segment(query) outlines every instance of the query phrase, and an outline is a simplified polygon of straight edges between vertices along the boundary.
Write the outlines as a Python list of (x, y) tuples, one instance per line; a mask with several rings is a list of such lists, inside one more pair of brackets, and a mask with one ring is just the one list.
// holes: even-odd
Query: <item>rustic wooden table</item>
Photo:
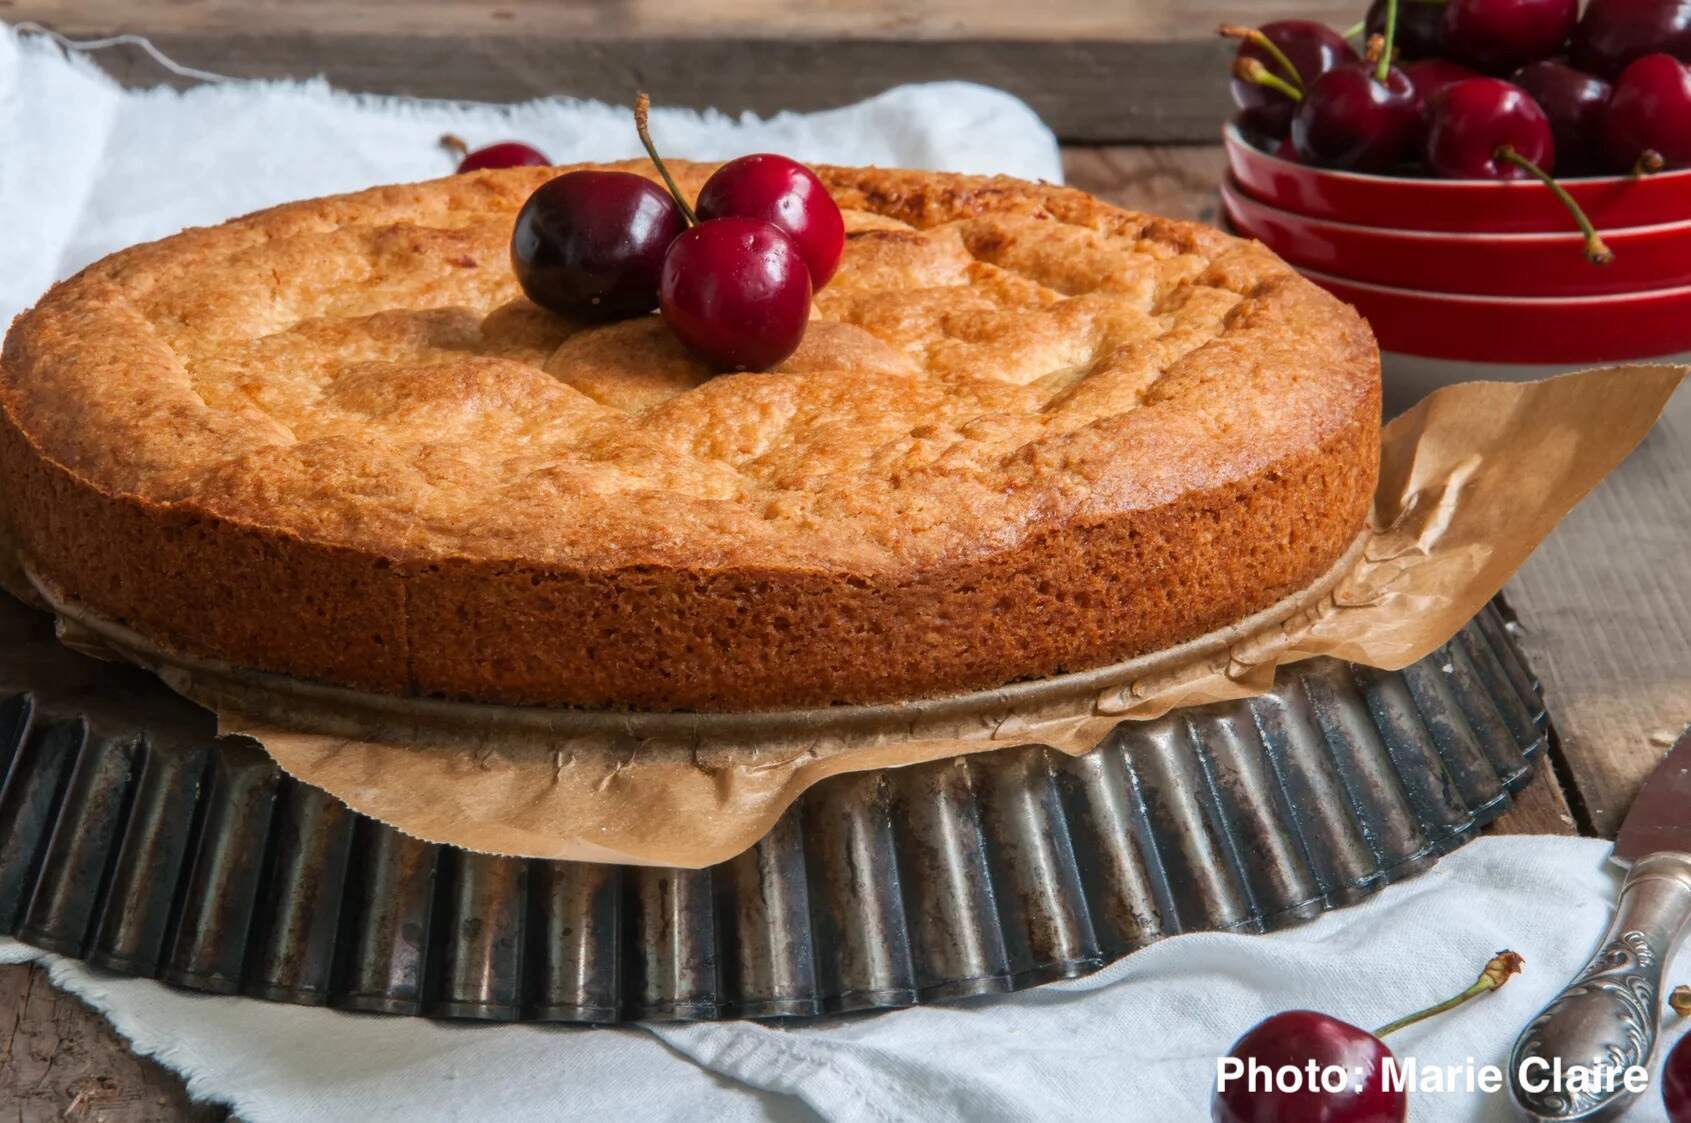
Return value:
[[(1029, 8), (1003, 0), (863, 3), (783, 24), (755, 0), (720, 0), (688, 6), (510, 0), (491, 6), (439, 0), (388, 0), (350, 5), (330, 0), (207, 0), (195, 4), (83, 0), (0, 0), (0, 20), (40, 22), (77, 38), (143, 31), (184, 65), (231, 75), (326, 75), (345, 87), (433, 96), (510, 100), (558, 92), (623, 99), (642, 85), (668, 103), (765, 110), (838, 104), (905, 80), (948, 77), (989, 81), (1027, 97), (1063, 137), (1068, 181), (1123, 205), (1176, 216), (1212, 218), (1224, 158), (1212, 139), (1224, 111), (1225, 48), (1207, 33), (1222, 19), (1251, 22), (1297, 12), (1346, 24), (1361, 6), (1252, 0), (1098, 5), (1069, 0)], [(1640, 782), (1691, 714), (1691, 391), (1682, 390), (1640, 449), (1571, 514), (1505, 590), (1523, 628), (1522, 643), (1544, 681), (1557, 735), (1536, 779), (1492, 832), (1613, 835)], [(0, 967), (0, 1110), (15, 1104), (18, 1119), (218, 1119), (224, 1110), (191, 1104), (179, 1079), (150, 1061), (135, 1058), (98, 1014), (51, 987), (40, 967)], [(121, 45), (98, 56), (111, 72), (136, 85), (167, 79), (139, 48)]]

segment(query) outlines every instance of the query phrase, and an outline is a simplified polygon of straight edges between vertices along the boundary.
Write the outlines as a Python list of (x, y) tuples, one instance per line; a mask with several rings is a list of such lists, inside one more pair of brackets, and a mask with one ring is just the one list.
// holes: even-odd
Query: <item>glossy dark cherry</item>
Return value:
[(1691, 68), (1664, 52), (1644, 56), (1630, 63), (1618, 78), (1602, 126), (1605, 154), (1611, 170), (1620, 173), (1630, 171), (1646, 150), (1659, 154), (1667, 168), (1691, 167)]
[(1684, 1034), (1678, 1040), (1664, 1061), (1661, 1073), (1662, 1095), (1670, 1123), (1691, 1123), (1691, 1043), (1691, 1034)]
[(701, 221), (726, 217), (752, 218), (771, 223), (787, 233), (797, 245), (809, 268), (813, 291), (819, 291), (832, 279), (842, 255), (845, 241), (844, 217), (825, 186), (806, 166), (779, 154), (760, 154), (741, 157), (724, 164), (705, 182), (694, 207)]
[(563, 315), (592, 320), (612, 320), (651, 311), (657, 305), (665, 255), (672, 242), (686, 229), (685, 218), (671, 196), (660, 186), (630, 172), (580, 170), (550, 180), (534, 192), (518, 214), (511, 242), (512, 266), (525, 293), (533, 302)]
[(1604, 116), (1613, 91), (1609, 83), (1560, 61), (1546, 60), (1529, 64), (1516, 72), (1511, 79), (1536, 101), (1549, 121), (1554, 138), (1558, 167), (1563, 175), (1593, 174), (1600, 170), (1602, 143), (1601, 133)]
[[(1399, 61), (1435, 58), (1443, 53), (1444, 0), (1400, 0), (1394, 42)], [(1364, 25), (1366, 36), (1384, 35), (1388, 0), (1374, 0), (1367, 11)]]
[[(1297, 70), (1302, 83), (1306, 89), (1322, 75), (1340, 65), (1357, 61), (1358, 54), (1348, 41), (1330, 27), (1314, 21), (1292, 19), (1265, 23), (1258, 29), (1283, 52)], [(1296, 104), (1281, 92), (1234, 76), (1230, 87), (1235, 103), (1240, 109), (1240, 124), (1248, 131), (1276, 139), (1287, 135)], [(1278, 77), (1286, 77), (1278, 63), (1258, 45), (1243, 40), (1235, 57), (1256, 59)]]
[(1427, 58), (1406, 64), (1403, 68), (1413, 87), (1417, 102), (1424, 113), (1429, 112), (1433, 104), (1444, 89), (1456, 82), (1479, 76), (1474, 70), (1442, 58)]
[(527, 166), (549, 166), (550, 160), (536, 148), (521, 142), (507, 141), (488, 145), (465, 154), (456, 170), (461, 173), (483, 170)]
[(1485, 73), (1506, 74), (1527, 63), (1558, 54), (1575, 28), (1578, 15), (1578, 0), (1446, 0), (1443, 25), (1445, 50), (1448, 57)]
[(1413, 84), (1401, 67), (1390, 67), (1384, 82), (1376, 80), (1373, 64), (1355, 63), (1334, 68), (1308, 87), (1293, 119), (1291, 136), (1300, 161), (1311, 165), (1376, 173), (1387, 171), (1411, 158), (1421, 133), (1421, 111)]
[(1523, 89), (1499, 78), (1477, 77), (1450, 84), (1431, 108), (1424, 153), (1430, 169), (1439, 176), (1455, 179), (1514, 179), (1530, 175), (1523, 168), (1498, 158), (1498, 149), (1506, 145), (1546, 172), (1553, 171), (1556, 155), (1551, 125), (1542, 109)]
[(768, 222), (731, 216), (700, 223), (674, 240), (663, 262), (660, 307), (665, 320), (683, 343), (721, 370), (766, 370), (792, 354), (802, 340), (810, 313), (812, 292), (809, 269), (797, 244), (784, 232)]
[(1352, 1075), (1342, 1090), (1333, 1092), (1305, 1087), (1296, 1092), (1251, 1090), (1243, 1077), (1230, 1082), (1224, 1090), (1219, 1087), (1212, 1099), (1212, 1119), (1217, 1123), (1400, 1123), (1406, 1116), (1407, 1099), (1403, 1090), (1389, 1091), (1384, 1087), (1384, 1066), (1391, 1053), (1385, 1043), (1367, 1031), (1321, 1013), (1301, 1010), (1284, 1012), (1265, 1019), (1235, 1042), (1228, 1055), (1249, 1062), (1252, 1058), (1273, 1071), (1289, 1065), (1305, 1070), (1312, 1059), (1318, 1067), (1341, 1066)]
[(1572, 37), (1570, 60), (1575, 67), (1612, 81), (1633, 61), (1647, 54), (1661, 52), (1671, 54), (1685, 62), (1691, 62), (1691, 0), (1591, 0)]

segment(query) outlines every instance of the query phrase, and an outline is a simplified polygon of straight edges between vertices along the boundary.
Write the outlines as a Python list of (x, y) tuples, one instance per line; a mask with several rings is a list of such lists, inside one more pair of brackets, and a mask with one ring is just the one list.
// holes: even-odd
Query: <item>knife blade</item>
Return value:
[[(1610, 859), (1629, 868), (1611, 923), (1596, 953), (1573, 981), (1524, 1029), (1512, 1050), (1508, 1076), (1515, 1101), (1537, 1120), (1585, 1120), (1618, 1113), (1643, 1090), (1640, 1083), (1623, 1079), (1626, 1071), (1647, 1067), (1657, 1041), (1663, 975), (1691, 916), (1691, 729), (1689, 725), (1643, 784), (1622, 825)], [(1599, 1079), (1570, 1079), (1575, 1068)]]
[(1691, 852), (1691, 726), (1688, 727), (1643, 784), (1625, 818), (1615, 844), (1612, 860), (1628, 865), (1650, 854), (1665, 851)]

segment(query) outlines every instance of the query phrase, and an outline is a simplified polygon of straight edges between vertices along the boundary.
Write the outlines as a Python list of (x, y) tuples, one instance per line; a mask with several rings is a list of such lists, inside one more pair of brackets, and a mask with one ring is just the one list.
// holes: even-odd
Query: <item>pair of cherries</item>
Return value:
[(1691, 167), (1691, 67), (1663, 51), (1640, 56), (1627, 64), (1612, 84), (1559, 60), (1545, 60), (1525, 66), (1513, 74), (1513, 84), (1530, 98), (1514, 115), (1524, 118), (1544, 117), (1544, 125), (1517, 123), (1516, 128), (1549, 129), (1553, 140), (1556, 165), (1574, 173), (1606, 169), (1618, 173), (1644, 174), (1668, 168)]
[(813, 293), (828, 284), (840, 264), (845, 238), (843, 216), (824, 185), (808, 168), (782, 155), (748, 155), (722, 165), (704, 184), (694, 205), (689, 205), (658, 155), (649, 135), (645, 94), (635, 109), (636, 127), (666, 186), (629, 172), (583, 169), (549, 180), (532, 194), (518, 214), (511, 242), (512, 267), (526, 295), (539, 306), (569, 317), (603, 323), (659, 311), (678, 339), (721, 370), (766, 370), (790, 356), (799, 346), (808, 323)]

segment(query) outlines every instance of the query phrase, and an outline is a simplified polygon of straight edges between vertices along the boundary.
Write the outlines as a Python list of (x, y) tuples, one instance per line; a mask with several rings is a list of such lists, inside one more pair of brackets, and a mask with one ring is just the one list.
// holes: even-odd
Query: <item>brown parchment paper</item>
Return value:
[(953, 699), (780, 714), (658, 715), (531, 709), (383, 698), (175, 657), (39, 588), (59, 613), (65, 641), (118, 654), (152, 668), (176, 689), (215, 710), (222, 730), (257, 739), (287, 772), (342, 799), (355, 809), (421, 838), (488, 853), (698, 868), (724, 860), (755, 843), (803, 790), (831, 775), (1026, 744), (1047, 745), (1072, 755), (1088, 751), (1122, 720), (1151, 719), (1176, 708), (1248, 696), (1271, 688), (1276, 666), (1323, 654), (1383, 669), (1398, 669), (1436, 650), (1485, 604), (1566, 512), (1646, 435), (1688, 368), (1656, 365), (1608, 368), (1532, 383), (1472, 383), (1444, 388), (1387, 425), (1372, 522), (1341, 564), (1303, 599), (1180, 649), (1110, 668)]

